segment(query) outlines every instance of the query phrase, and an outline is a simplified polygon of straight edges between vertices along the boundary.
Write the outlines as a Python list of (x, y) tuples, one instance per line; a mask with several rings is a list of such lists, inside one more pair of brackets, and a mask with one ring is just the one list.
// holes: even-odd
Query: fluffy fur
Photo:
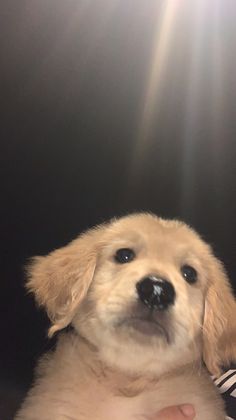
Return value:
[[(213, 255), (210, 247), (189, 227), (181, 222), (164, 220), (149, 214), (134, 214), (91, 229), (65, 247), (55, 251), (45, 257), (36, 257), (29, 268), (28, 289), (35, 294), (37, 302), (46, 309), (51, 321), (50, 335), (71, 324), (74, 331), (60, 334), (55, 351), (43, 357), (39, 364), (36, 381), (16, 417), (17, 420), (132, 420), (151, 419), (155, 412), (170, 405), (184, 403), (194, 403), (197, 414), (196, 420), (221, 420), (225, 418), (223, 404), (204, 366), (214, 375), (219, 375), (222, 366), (236, 359), (236, 305), (223, 266)], [(174, 305), (166, 311), (154, 314), (162, 329), (155, 332), (149, 330), (144, 305), (139, 302), (136, 289), (137, 282), (151, 273), (169, 279), (175, 289), (176, 297)], [(118, 264), (113, 257), (119, 248), (131, 248), (135, 253), (135, 260), (126, 264)], [(193, 266), (199, 275), (196, 284), (188, 284), (181, 274), (180, 267), (185, 264)], [(135, 316), (148, 327), (141, 329), (131, 322)]]

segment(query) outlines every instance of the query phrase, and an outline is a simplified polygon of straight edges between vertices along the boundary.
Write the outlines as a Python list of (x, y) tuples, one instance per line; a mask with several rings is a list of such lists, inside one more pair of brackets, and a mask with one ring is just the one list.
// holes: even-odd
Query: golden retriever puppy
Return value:
[(225, 414), (222, 401), (206, 370), (217, 376), (222, 366), (236, 359), (236, 306), (227, 277), (221, 264), (213, 255), (210, 247), (190, 228), (182, 222), (164, 220), (152, 214), (134, 214), (94, 228), (85, 233), (65, 247), (55, 251), (45, 257), (36, 257), (29, 268), (28, 289), (34, 293), (39, 304), (45, 307), (52, 322), (49, 335), (63, 329), (70, 324), (74, 328), (69, 332), (60, 334), (55, 351), (44, 356), (39, 365), (36, 381), (15, 419), (20, 420), (137, 420), (151, 419), (156, 412), (167, 406), (190, 403), (196, 407), (196, 420), (224, 420)]

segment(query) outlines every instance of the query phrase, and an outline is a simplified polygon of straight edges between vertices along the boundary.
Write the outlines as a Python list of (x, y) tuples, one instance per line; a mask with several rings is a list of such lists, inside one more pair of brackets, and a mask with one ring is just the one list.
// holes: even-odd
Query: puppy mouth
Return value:
[(136, 316), (131, 316), (131, 317), (124, 319), (118, 323), (118, 327), (126, 326), (131, 328), (144, 336), (163, 336), (166, 340), (168, 344), (170, 342), (170, 338), (168, 333), (164, 326), (162, 325), (152, 317), (145, 318)]

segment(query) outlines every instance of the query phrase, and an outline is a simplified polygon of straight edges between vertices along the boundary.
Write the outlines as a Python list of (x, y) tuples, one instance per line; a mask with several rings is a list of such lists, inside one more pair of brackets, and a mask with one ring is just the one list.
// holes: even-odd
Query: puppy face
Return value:
[(76, 328), (104, 352), (106, 359), (111, 357), (113, 365), (119, 358), (118, 364), (127, 362), (127, 369), (132, 363), (129, 356), (133, 359), (138, 353), (137, 362), (139, 366), (143, 359), (150, 358), (154, 352), (158, 361), (163, 360), (164, 356), (176, 364), (176, 359), (180, 356), (195, 358), (199, 340), (204, 310), (204, 295), (207, 279), (202, 263), (201, 256), (204, 251), (202, 244), (195, 234), (181, 224), (174, 222), (164, 222), (159, 219), (148, 216), (136, 216), (130, 218), (117, 221), (108, 229), (103, 238), (104, 244), (100, 251), (92, 284), (86, 298), (78, 309), (73, 323)]
[[(54, 323), (54, 330), (62, 328), (71, 322), (77, 331), (95, 345), (104, 361), (125, 371), (138, 372), (148, 371), (161, 373), (198, 359), (203, 353), (215, 372), (221, 362), (214, 340), (218, 340), (219, 325), (214, 329), (217, 317), (217, 307), (212, 308), (212, 302), (208, 303), (208, 296), (212, 285), (220, 284), (220, 291), (230, 304), (230, 316), (223, 314), (235, 334), (235, 324), (231, 318), (231, 312), (235, 310), (235, 304), (226, 280), (218, 262), (214, 259), (209, 248), (196, 233), (181, 222), (163, 220), (151, 215), (139, 214), (123, 218), (89, 232), (68, 246), (38, 261), (32, 266), (29, 287), (35, 291), (40, 303), (45, 304)], [(40, 272), (41, 284), (37, 278)], [(221, 317), (221, 327), (225, 323)], [(223, 329), (220, 333), (222, 342)], [(204, 343), (208, 341), (204, 349)]]

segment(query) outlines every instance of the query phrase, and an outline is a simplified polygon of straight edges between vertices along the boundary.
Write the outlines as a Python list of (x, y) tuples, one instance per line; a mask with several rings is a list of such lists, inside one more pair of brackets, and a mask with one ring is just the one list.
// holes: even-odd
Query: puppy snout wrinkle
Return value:
[(136, 284), (136, 287), (139, 298), (143, 304), (153, 310), (165, 310), (169, 308), (169, 306), (174, 304), (175, 298), (175, 290), (172, 284), (167, 280), (151, 275), (144, 278)]

